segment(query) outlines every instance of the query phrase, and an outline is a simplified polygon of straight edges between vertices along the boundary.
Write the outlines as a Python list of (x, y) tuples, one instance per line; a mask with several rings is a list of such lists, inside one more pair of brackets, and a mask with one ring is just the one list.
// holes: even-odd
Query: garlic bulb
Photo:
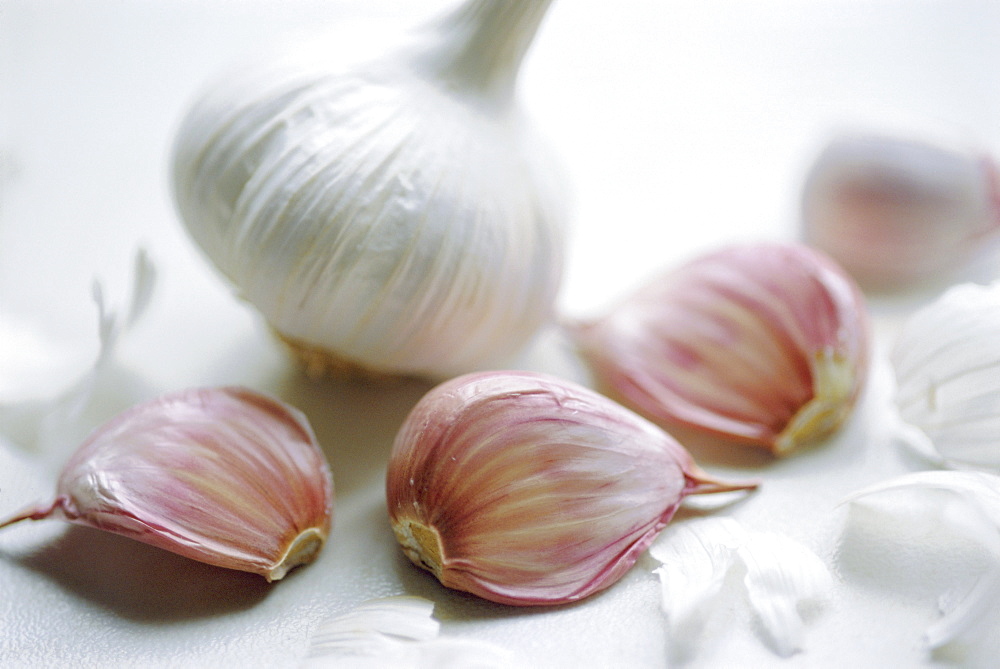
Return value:
[(828, 253), (863, 284), (873, 287), (893, 287), (945, 274), (970, 257), (986, 236), (1000, 229), (1000, 175), (994, 162), (981, 152), (930, 139), (857, 132), (836, 137), (823, 150), (812, 167), (803, 192), (802, 221), (805, 240)]
[(914, 313), (903, 325), (891, 353), (891, 360), (897, 381), (896, 404), (904, 423), (913, 429), (906, 432), (907, 442), (939, 464), (1000, 472), (1000, 284), (986, 285), (964, 284), (951, 288), (935, 301)]
[(612, 396), (664, 426), (682, 425), (733, 439), (761, 445), (782, 455), (802, 444), (821, 440), (837, 429), (850, 412), (866, 379), (870, 337), (867, 310), (858, 287), (841, 269), (820, 253), (798, 244), (759, 243), (730, 247), (698, 258), (649, 282), (600, 319), (570, 326), (581, 353)]
[(495, 365), (523, 348), (551, 316), (562, 273), (564, 212), (556, 171), (517, 103), (515, 85), (520, 62), (551, 0), (470, 0), (390, 55), (359, 63), (335, 63), (325, 72), (268, 68), (219, 83), (190, 111), (175, 140), (174, 179), (177, 207), (189, 232), (208, 257), (314, 371), (347, 367), (387, 374), (441, 377)]
[(30, 507), (0, 523), (0, 528), (27, 519), (56, 518), (120, 534), (208, 564), (261, 574), (269, 581), (281, 579), (293, 567), (313, 561), (328, 536), (333, 509), (333, 485), (328, 465), (303, 414), (273, 399), (239, 387), (184, 390), (131, 408), (94, 431), (66, 464), (60, 476), (54, 501)]
[(396, 436), (387, 471), (387, 504), (394, 532), (409, 560), (433, 573), (446, 586), (510, 605), (545, 605), (576, 601), (607, 587), (621, 578), (672, 517), (687, 495), (749, 489), (757, 484), (728, 484), (711, 480), (672, 437), (647, 421), (601, 395), (570, 382), (531, 372), (486, 372), (462, 376), (435, 387), (416, 405)]

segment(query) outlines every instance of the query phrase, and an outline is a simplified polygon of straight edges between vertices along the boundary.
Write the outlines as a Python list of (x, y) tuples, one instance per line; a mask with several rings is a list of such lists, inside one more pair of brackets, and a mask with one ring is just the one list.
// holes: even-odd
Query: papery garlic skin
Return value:
[(568, 381), (530, 372), (489, 372), (464, 375), (433, 388), (415, 407), (398, 432), (390, 458), (386, 485), (389, 516), (397, 538), (410, 560), (435, 574), (443, 585), (501, 603), (516, 605), (549, 605), (577, 601), (609, 586), (621, 578), (672, 517), (686, 495), (752, 488), (755, 484), (732, 485), (709, 480), (675, 440), (654, 425), (601, 395)]
[(293, 567), (313, 561), (329, 535), (333, 512), (333, 484), (328, 464), (304, 415), (281, 402), (244, 388), (198, 388), (166, 395), (126, 411), (94, 431), (66, 464), (59, 478), (56, 497), (51, 503), (34, 506), (1, 523), (0, 528), (23, 519), (57, 518), (126, 536), (201, 562), (263, 575), (268, 581), (279, 580)]
[(440, 378), (497, 365), (523, 348), (551, 317), (562, 274), (564, 210), (559, 171), (540, 143), (514, 97), (517, 69), (550, 2), (472, 0), (386, 57), (360, 63), (335, 63), (325, 72), (267, 67), (219, 83), (189, 112), (176, 137), (173, 165), (175, 201), (189, 234), (240, 293), (314, 370), (351, 366), (385, 374)]
[(1000, 176), (995, 161), (983, 152), (929, 138), (903, 136), (874, 132), (852, 132), (835, 137), (824, 147), (811, 168), (803, 191), (802, 216), (804, 240), (828, 253), (865, 286), (876, 288), (893, 288), (944, 276), (959, 265), (1000, 228)]
[(841, 269), (822, 254), (800, 244), (762, 243), (731, 246), (702, 256), (645, 284), (599, 319), (571, 325), (570, 332), (607, 393), (664, 427), (681, 425), (742, 442), (760, 445), (779, 455), (823, 439), (837, 430), (852, 410), (867, 377), (871, 333), (867, 308), (856, 283)]
[(949, 289), (939, 298), (915, 312), (904, 323), (897, 337), (890, 356), (897, 384), (895, 402), (904, 423), (917, 430), (913, 445), (943, 465), (964, 468), (974, 468), (1000, 473), (1000, 283), (988, 285), (962, 284)]

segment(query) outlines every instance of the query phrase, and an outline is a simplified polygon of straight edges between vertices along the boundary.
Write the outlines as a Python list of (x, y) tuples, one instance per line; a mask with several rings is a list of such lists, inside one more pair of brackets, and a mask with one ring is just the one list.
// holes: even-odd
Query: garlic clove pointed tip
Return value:
[(758, 479), (753, 479), (738, 481), (728, 481), (715, 478), (696, 465), (690, 465), (687, 474), (689, 485), (686, 495), (693, 495), (738, 492), (752, 492), (758, 489), (762, 482)]

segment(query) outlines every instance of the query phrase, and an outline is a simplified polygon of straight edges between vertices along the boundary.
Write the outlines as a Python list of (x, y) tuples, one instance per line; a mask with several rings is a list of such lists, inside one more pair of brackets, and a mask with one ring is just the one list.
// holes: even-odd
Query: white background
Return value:
[[(517, 610), (449, 593), (404, 561), (394, 544), (382, 509), (382, 465), (397, 424), (427, 386), (416, 382), (386, 388), (304, 380), (252, 311), (236, 301), (189, 241), (175, 217), (167, 178), (172, 134), (197, 89), (243, 55), (317, 28), (338, 35), (388, 34), (423, 20), (451, 2), (386, 0), (0, 0), (0, 320), (28, 338), (0, 340), (0, 391), (20, 385), (43, 389), (63, 378), (18, 376), (33, 364), (52, 371), (87, 358), (97, 348), (91, 282), (99, 277), (112, 297), (125, 295), (134, 250), (145, 247), (159, 271), (151, 309), (125, 341), (110, 381), (86, 416), (94, 424), (133, 402), (186, 386), (240, 383), (279, 395), (307, 412), (332, 460), (338, 492), (337, 527), (319, 562), (271, 588), (255, 577), (212, 569), (124, 540), (53, 523), (7, 529), (0, 537), (0, 666), (295, 666), (317, 621), (373, 597), (406, 592), (434, 599), (446, 633), (492, 641), (517, 649), (533, 667), (664, 666), (666, 640), (649, 563), (641, 562), (622, 583), (594, 599), (563, 609)], [(813, 154), (833, 131), (846, 125), (913, 123), (945, 128), (997, 154), (1000, 145), (1000, 3), (993, 0), (628, 0), (556, 0), (526, 61), (521, 82), (523, 102), (566, 165), (573, 193), (573, 233), (561, 306), (566, 315), (594, 314), (651, 273), (725, 242), (795, 237), (799, 188)], [(691, 666), (935, 666), (921, 645), (920, 632), (937, 614), (932, 588), (871, 576), (886, 556), (839, 541), (845, 512), (836, 501), (864, 484), (919, 467), (885, 439), (885, 377), (880, 367), (854, 421), (830, 443), (777, 464), (755, 454), (703, 453), (705, 467), (724, 473), (754, 473), (766, 479), (761, 492), (729, 512), (756, 528), (781, 531), (816, 550), (838, 571), (838, 594), (810, 626), (804, 653), (782, 661), (759, 642), (748, 614), (736, 605), (721, 614)], [(0, 516), (48, 493), (52, 476), (7, 447), (0, 470)], [(918, 295), (873, 299), (883, 349), (900, 314), (940, 290), (938, 285)], [(573, 365), (543, 346), (527, 356), (525, 365), (572, 374)], [(72, 429), (54, 447), (72, 448)]]

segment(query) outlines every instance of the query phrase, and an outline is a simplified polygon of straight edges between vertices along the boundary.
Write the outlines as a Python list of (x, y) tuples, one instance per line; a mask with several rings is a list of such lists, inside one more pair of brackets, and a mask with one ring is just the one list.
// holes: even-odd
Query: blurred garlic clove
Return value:
[(760, 444), (779, 456), (805, 444), (822, 440), (837, 430), (851, 411), (867, 377), (870, 341), (868, 312), (862, 296), (852, 279), (824, 255), (799, 244), (762, 243), (730, 247), (701, 257), (646, 284), (602, 318), (570, 326), (580, 351), (600, 382), (614, 398), (665, 427), (681, 425), (736, 440)]
[(873, 132), (844, 134), (832, 140), (819, 155), (811, 169), (804, 188), (802, 204), (803, 239), (828, 253), (861, 283), (874, 288), (891, 288), (945, 274), (969, 258), (987, 235), (995, 233), (1000, 225), (1000, 179), (995, 162), (984, 153), (933, 139), (895, 136)]
[(59, 478), (54, 501), (33, 506), (1, 522), (0, 528), (22, 520), (55, 518), (119, 534), (209, 564), (263, 575), (269, 581), (281, 579), (293, 567), (314, 561), (329, 533), (333, 511), (333, 484), (327, 462), (304, 415), (281, 402), (244, 388), (195, 389), (169, 394), (127, 410), (94, 431), (69, 460)]
[(443, 585), (501, 603), (517, 605), (549, 605), (577, 601), (611, 585), (623, 576), (671, 518), (687, 495), (752, 489), (756, 483), (729, 484), (710, 479), (675, 440), (653, 424), (591, 390), (554, 377), (528, 372), (488, 372), (463, 376), (433, 388), (415, 407), (396, 436), (387, 471), (387, 507), (396, 537), (410, 560), (433, 573)]
[(905, 424), (917, 430), (915, 438), (906, 440), (943, 465), (1000, 472), (1000, 282), (990, 285), (962, 284), (949, 289), (940, 297), (911, 315), (901, 328), (890, 356), (896, 378), (896, 405)]

